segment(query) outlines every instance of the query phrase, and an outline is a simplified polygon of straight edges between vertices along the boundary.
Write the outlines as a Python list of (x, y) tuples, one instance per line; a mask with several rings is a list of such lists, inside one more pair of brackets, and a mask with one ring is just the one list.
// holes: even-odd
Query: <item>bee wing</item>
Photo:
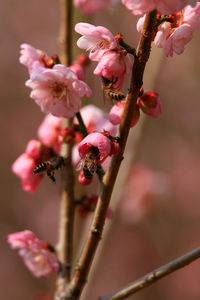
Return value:
[(75, 167), (76, 170), (79, 171), (82, 169), (83, 169), (84, 165), (84, 159), (80, 159), (77, 163)]
[(93, 174), (96, 172), (97, 168), (97, 164), (96, 160), (91, 161), (87, 162), (87, 167), (90, 173)]

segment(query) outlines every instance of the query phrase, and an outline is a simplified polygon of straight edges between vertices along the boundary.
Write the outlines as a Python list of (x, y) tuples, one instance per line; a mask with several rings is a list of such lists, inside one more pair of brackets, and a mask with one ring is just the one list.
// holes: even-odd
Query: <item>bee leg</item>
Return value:
[(56, 182), (56, 180), (54, 176), (54, 172), (47, 171), (47, 174), (50, 179), (54, 182)]

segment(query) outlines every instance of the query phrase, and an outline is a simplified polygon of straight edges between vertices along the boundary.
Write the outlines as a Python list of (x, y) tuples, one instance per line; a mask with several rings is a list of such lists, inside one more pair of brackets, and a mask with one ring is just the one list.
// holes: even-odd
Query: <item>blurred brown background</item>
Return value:
[[(132, 129), (128, 146), (129, 151), (125, 157), (119, 179), (118, 190), (113, 194), (112, 205), (118, 200), (123, 207), (123, 200), (116, 196), (121, 193), (121, 186), (128, 183), (125, 175), (128, 166), (127, 162), (132, 159), (145, 165), (153, 172), (159, 172), (165, 179), (165, 189), (161, 196), (157, 198), (147, 215), (136, 222), (134, 218), (128, 218), (117, 208), (113, 220), (107, 222), (106, 246), (102, 250), (102, 258), (95, 267), (91, 279), (89, 292), (85, 292), (85, 299), (93, 300), (120, 287), (199, 245), (200, 241), (200, 101), (199, 93), (200, 63), (199, 49), (200, 43), (199, 32), (197, 32), (183, 54), (166, 59), (162, 55), (162, 50), (154, 49), (145, 74), (145, 90), (154, 88), (160, 95), (163, 105), (163, 113), (159, 119), (148, 118), (143, 127), (141, 136), (136, 148), (133, 131), (140, 131), (139, 125)], [(19, 179), (11, 172), (11, 164), (24, 150), (27, 142), (32, 138), (37, 138), (37, 129), (44, 116), (29, 95), (30, 90), (23, 85), (28, 78), (27, 69), (18, 63), (20, 43), (28, 43), (52, 55), (58, 52), (59, 9), (56, 1), (39, 1), (11, 0), (2, 2), (0, 15), (1, 53), (0, 57), (1, 71), (0, 89), (1, 93), (1, 163), (1, 221), (0, 290), (0, 298), (6, 300), (40, 300), (43, 294), (51, 294), (54, 288), (54, 279), (35, 279), (25, 267), (15, 251), (10, 250), (6, 241), (7, 234), (26, 229), (30, 229), (43, 239), (56, 243), (59, 199), (59, 189), (46, 178), (34, 194), (29, 194), (21, 190)], [(143, 300), (160, 299), (200, 300), (200, 262), (196, 261), (191, 265), (133, 296), (129, 299)], [(116, 9), (111, 9), (97, 14), (89, 21), (94, 24), (108, 27), (113, 33), (121, 32), (129, 44), (136, 45), (139, 37), (135, 26), (137, 18), (122, 6), (116, 6)], [(98, 79), (91, 76), (94, 64), (88, 69), (88, 84), (92, 87), (94, 95), (93, 100), (103, 107), (102, 93)], [(82, 15), (76, 14), (77, 22), (86, 20)]]

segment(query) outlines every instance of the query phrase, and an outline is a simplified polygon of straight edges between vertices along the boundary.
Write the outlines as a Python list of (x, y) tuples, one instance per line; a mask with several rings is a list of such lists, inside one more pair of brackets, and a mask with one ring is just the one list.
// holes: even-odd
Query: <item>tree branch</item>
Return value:
[(139, 291), (152, 284), (171, 273), (187, 265), (200, 257), (200, 247), (197, 248), (163, 266), (147, 274), (141, 278), (129, 284), (123, 288), (112, 294), (98, 298), (98, 300), (116, 300), (125, 299), (131, 295)]
[[(62, 292), (66, 290), (66, 284), (70, 281), (71, 277), (71, 270), (73, 251), (73, 242), (74, 220), (74, 212), (75, 208), (74, 201), (74, 177), (72, 163), (71, 159), (72, 149), (73, 144), (67, 144), (63, 143), (61, 147), (61, 156), (66, 157), (66, 166), (62, 169), (61, 180), (61, 195), (60, 214), (59, 229), (58, 238), (57, 253), (59, 261), (62, 263), (62, 271), (59, 275), (57, 283), (57, 289), (55, 298), (60, 300)], [(60, 0), (60, 21), (59, 44), (59, 56), (62, 64), (69, 66), (72, 61), (72, 2), (71, 0)], [(73, 119), (63, 119), (62, 124), (62, 128), (71, 127), (73, 123)]]
[(136, 57), (133, 66), (131, 83), (129, 92), (127, 96), (119, 131), (121, 151), (118, 155), (113, 156), (110, 167), (109, 167), (108, 171), (104, 177), (101, 186), (100, 195), (98, 201), (93, 222), (90, 230), (89, 235), (76, 268), (74, 275), (70, 284), (68, 294), (63, 299), (77, 300), (79, 298), (86, 281), (98, 244), (101, 238), (106, 216), (106, 212), (108, 207), (112, 192), (123, 156), (124, 151), (136, 103), (142, 83), (144, 70), (146, 64), (150, 54), (152, 37), (153, 37), (156, 15), (156, 11), (147, 14), (145, 21)]

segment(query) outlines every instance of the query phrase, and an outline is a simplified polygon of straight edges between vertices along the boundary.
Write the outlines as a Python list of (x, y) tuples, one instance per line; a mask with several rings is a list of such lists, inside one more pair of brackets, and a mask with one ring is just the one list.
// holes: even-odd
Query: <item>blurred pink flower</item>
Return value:
[(69, 68), (77, 75), (78, 79), (83, 81), (84, 79), (84, 70), (82, 66), (76, 63), (73, 63)]
[(33, 160), (37, 160), (41, 158), (42, 152), (42, 145), (40, 141), (35, 139), (33, 139), (29, 141), (26, 148), (25, 152), (29, 157), (35, 159)]
[(159, 27), (159, 29), (157, 33), (156, 34), (154, 41), (155, 45), (159, 48), (164, 48), (167, 38), (170, 36), (171, 30), (171, 24), (169, 22), (166, 22), (162, 23)]
[(177, 54), (182, 54), (184, 50), (185, 45), (191, 40), (193, 35), (193, 31), (191, 26), (187, 24), (184, 24), (176, 28), (166, 41), (163, 46), (165, 54), (167, 57), (170, 56), (172, 57), (174, 52)]
[(107, 28), (100, 26), (96, 26), (86, 23), (77, 23), (75, 27), (75, 31), (82, 35), (84, 35), (78, 39), (77, 44), (79, 48), (84, 49), (88, 51), (90, 51), (89, 58), (92, 60), (99, 61), (102, 56), (106, 51), (114, 49), (117, 47), (117, 43), (114, 36), (113, 35)]
[(93, 146), (98, 148), (100, 157), (98, 161), (99, 165), (100, 164), (107, 158), (110, 153), (111, 149), (111, 142), (109, 138), (102, 133), (98, 132), (94, 132), (92, 133), (91, 133), (86, 137), (82, 140), (78, 147), (78, 150), (80, 158), (83, 159), (85, 156), (88, 150)]
[(58, 117), (65, 117), (69, 118), (73, 117), (75, 113), (79, 111), (81, 106), (81, 97), (85, 96), (90, 97), (92, 92), (86, 83), (78, 79), (77, 75), (71, 70), (65, 66), (60, 64), (56, 64), (52, 69), (50, 69), (39, 67), (34, 69), (31, 73), (31, 78), (26, 82), (26, 86), (30, 87), (33, 90), (30, 95), (36, 102), (44, 113), (50, 113)]
[(26, 191), (31, 192), (35, 191), (39, 185), (42, 178), (42, 176), (40, 175), (35, 175), (33, 172), (34, 168), (36, 167), (36, 163), (35, 160), (25, 153), (24, 153), (18, 157), (12, 165), (12, 170), (21, 180), (22, 189)]
[(182, 9), (187, 5), (195, 5), (197, 1), (195, 0), (141, 0), (121, 0), (124, 5), (130, 10), (131, 10), (133, 14), (138, 14), (147, 13), (155, 9), (157, 9), (160, 13), (168, 15), (176, 12), (181, 10)]
[(163, 174), (154, 172), (146, 166), (141, 164), (135, 164), (131, 169), (128, 175), (126, 188), (122, 196), (120, 206), (120, 211), (122, 216), (126, 222), (134, 223), (138, 222), (149, 213), (152, 209), (153, 205), (155, 202), (155, 197), (162, 194), (166, 191), (166, 179)]
[(182, 22), (187, 24), (191, 26), (193, 30), (195, 30), (200, 27), (200, 2), (197, 2), (196, 6), (194, 7), (192, 7), (189, 5), (184, 8), (183, 20)]
[[(112, 107), (109, 114), (109, 119), (112, 124), (116, 125), (120, 124), (122, 115), (124, 109), (125, 103), (125, 101), (120, 101), (122, 102), (119, 102)], [(136, 105), (132, 121), (130, 127), (132, 127), (138, 122), (140, 115), (139, 107), (137, 103)]]
[(84, 14), (89, 15), (97, 12), (102, 10), (111, 4), (111, 0), (77, 0), (73, 0), (73, 3), (75, 7), (80, 9)]
[(146, 91), (142, 96), (138, 98), (138, 102), (140, 107), (144, 113), (155, 118), (159, 117), (162, 112), (162, 107), (160, 99), (158, 93), (157, 93), (153, 91)]
[(24, 231), (18, 232), (8, 235), (8, 242), (12, 249), (19, 249), (19, 253), (28, 269), (32, 272), (34, 276), (39, 277), (43, 276), (47, 278), (52, 271), (58, 272), (60, 267), (56, 257), (53, 253), (49, 250), (45, 248), (43, 242), (38, 239), (33, 232), (27, 230)]
[(60, 147), (59, 140), (58, 142), (60, 131), (61, 131), (62, 119), (49, 114), (49, 115), (46, 116), (41, 124), (38, 129), (38, 136), (41, 141), (45, 146), (53, 148), (55, 152), (59, 153)]
[(129, 74), (131, 70), (132, 66), (129, 55), (124, 56), (121, 52), (122, 51), (115, 50), (117, 51), (107, 51), (101, 58), (97, 66), (94, 71), (94, 74), (105, 78), (111, 81), (117, 81), (113, 84), (113, 88), (116, 90), (120, 90), (123, 86), (125, 74)]

